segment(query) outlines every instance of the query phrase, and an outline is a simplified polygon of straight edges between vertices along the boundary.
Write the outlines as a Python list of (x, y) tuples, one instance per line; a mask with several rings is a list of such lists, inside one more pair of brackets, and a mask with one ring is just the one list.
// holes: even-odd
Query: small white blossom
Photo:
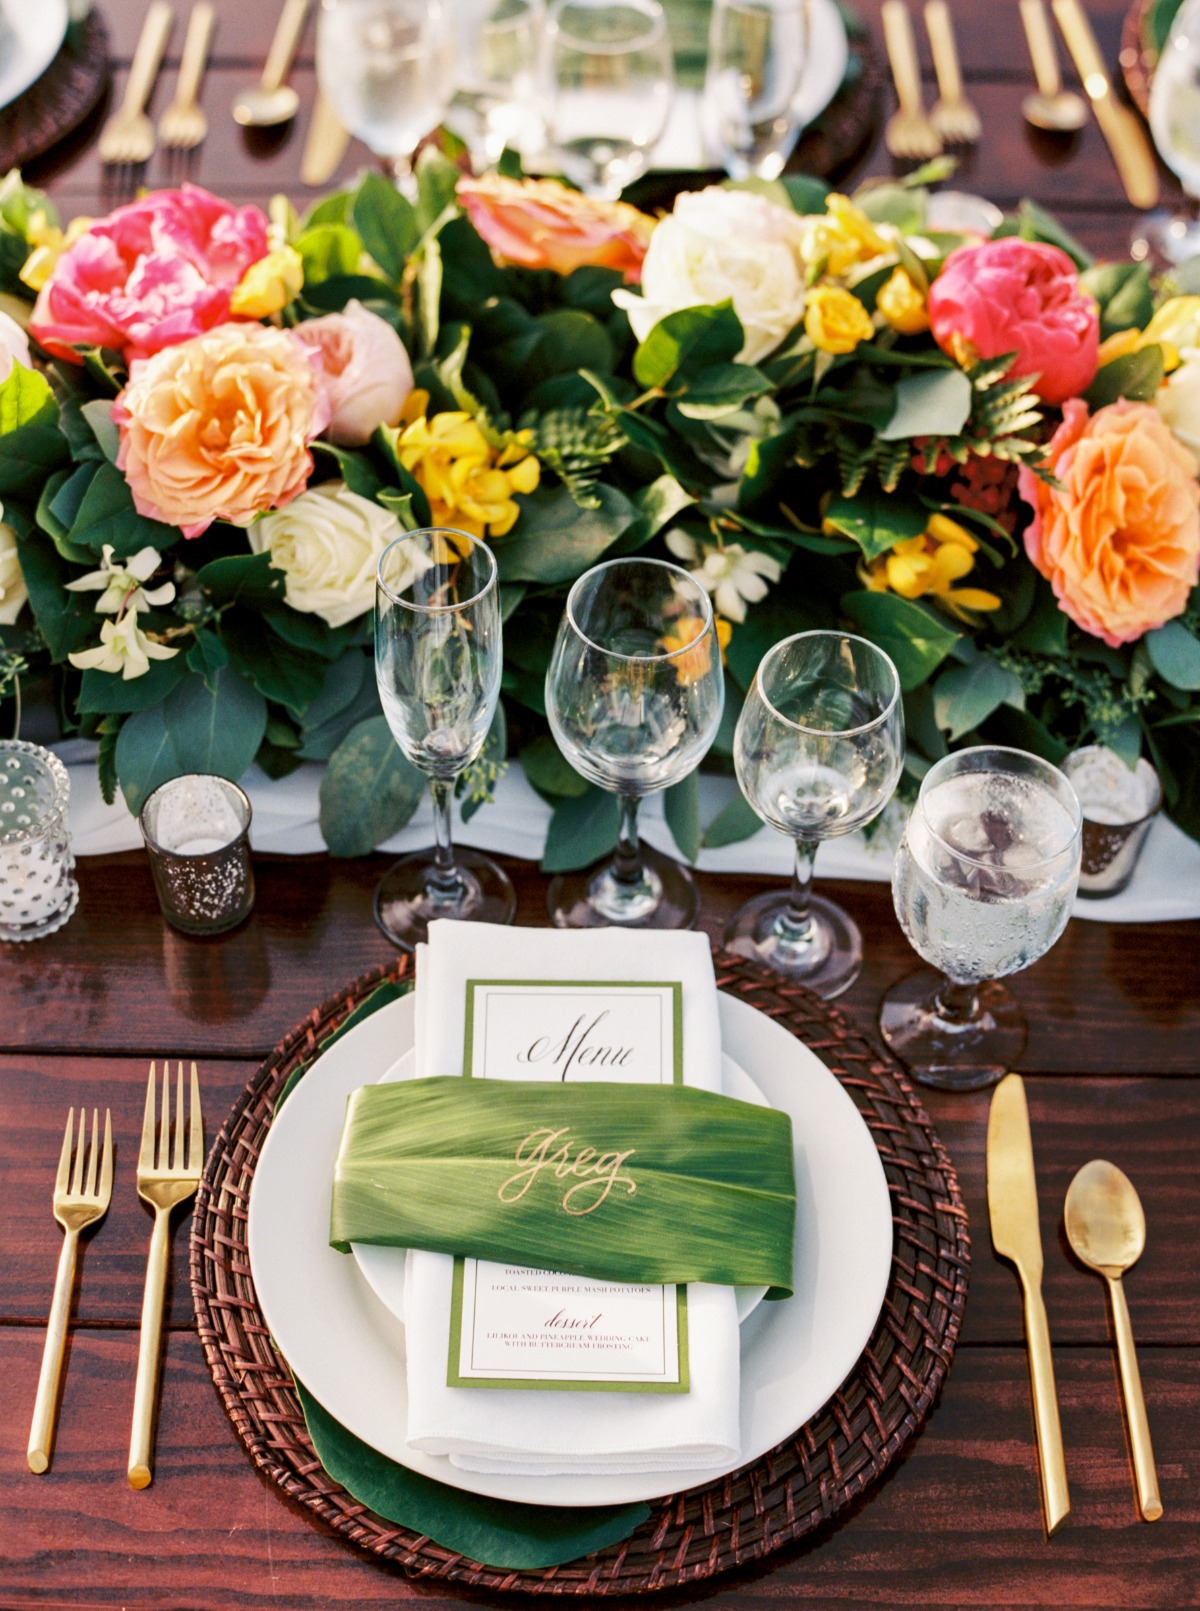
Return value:
[(119, 672), (124, 680), (133, 680), (148, 672), (151, 660), (169, 659), (181, 651), (152, 641), (139, 629), (136, 612), (131, 610), (116, 621), (105, 621), (101, 627), (101, 644), (96, 648), (69, 654), (70, 663), (80, 670), (94, 669), (115, 674)]
[(683, 532), (675, 531), (666, 535), (666, 544), (673, 554), (695, 568), (690, 571), (696, 581), (712, 596), (718, 613), (730, 621), (740, 623), (745, 620), (746, 604), (758, 602), (766, 596), (769, 582), (778, 582), (783, 571), (778, 561), (764, 553), (744, 548), (741, 544), (711, 545), (701, 544)]
[(147, 612), (152, 608), (168, 604), (175, 598), (175, 584), (169, 581), (154, 589), (146, 590), (143, 585), (160, 565), (160, 554), (151, 546), (145, 547), (125, 562), (113, 561), (113, 546), (105, 544), (102, 549), (101, 568), (66, 584), (67, 591), (99, 591), (102, 595), (95, 607), (97, 613), (111, 614)]

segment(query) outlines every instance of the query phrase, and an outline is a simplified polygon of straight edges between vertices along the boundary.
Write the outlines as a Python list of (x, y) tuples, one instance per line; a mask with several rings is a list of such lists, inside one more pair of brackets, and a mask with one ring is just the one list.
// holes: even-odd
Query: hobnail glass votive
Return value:
[(1082, 867), (1078, 892), (1082, 898), (1106, 898), (1122, 892), (1130, 882), (1150, 828), (1162, 804), (1162, 787), (1155, 768), (1143, 756), (1132, 769), (1106, 746), (1092, 745), (1071, 752), (1062, 763), (1062, 769), (1076, 791), (1083, 812)]
[(14, 739), (0, 742), (0, 941), (27, 941), (49, 935), (64, 925), (78, 904), (79, 888), (72, 874), (74, 866), (67, 813), (70, 789), (68, 773), (60, 760), (41, 746)]
[(189, 774), (164, 782), (145, 800), (139, 818), (162, 911), (169, 923), (187, 934), (220, 934), (240, 924), (252, 910), (255, 892), (249, 845), (251, 804), (241, 788), (221, 777), (207, 774)]

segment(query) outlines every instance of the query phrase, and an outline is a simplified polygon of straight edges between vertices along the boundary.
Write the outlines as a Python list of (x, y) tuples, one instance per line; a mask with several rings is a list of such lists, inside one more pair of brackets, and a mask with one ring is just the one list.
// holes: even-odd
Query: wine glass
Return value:
[(850, 987), (861, 967), (862, 937), (852, 918), (833, 902), (810, 893), (813, 864), (820, 840), (853, 832), (875, 818), (893, 795), (904, 761), (904, 725), (898, 674), (889, 656), (864, 638), (836, 631), (809, 631), (783, 640), (768, 651), (758, 668), (735, 731), (734, 758), (739, 785), (757, 815), (796, 842), (795, 874), (789, 891), (755, 897), (736, 913), (725, 930), (725, 946), (796, 980), (827, 1000)]
[(452, 848), (451, 815), (454, 779), (479, 755), (491, 726), (499, 697), (502, 667), (502, 632), (495, 558), (485, 544), (452, 529), (432, 528), (395, 537), (380, 557), (377, 573), (375, 628), (375, 667), (381, 702), (389, 726), (405, 758), (429, 777), (434, 809), (435, 847), (400, 858), (383, 878), (373, 897), (376, 921), (393, 942), (408, 949), (425, 939), (430, 921), (442, 918), (508, 923), (515, 913), (515, 892), (505, 873), (480, 851)]
[(1017, 1061), (1025, 1045), (1025, 1017), (999, 979), (1027, 966), (1050, 949), (1067, 924), (1080, 873), (1082, 811), (1070, 782), (1055, 766), (1021, 750), (983, 746), (951, 753), (927, 772), (896, 856), (893, 878), (894, 907), (909, 942), (930, 966), (900, 981), (885, 995), (880, 1020), (884, 1038), (923, 1083), (945, 1089), (971, 1089), (995, 1083)]
[(1186, 0), (1176, 15), (1153, 77), (1149, 105), (1149, 124), (1157, 151), (1179, 179), (1192, 207), (1174, 214), (1159, 210), (1148, 215), (1135, 227), (1134, 255), (1144, 257), (1148, 248), (1156, 249), (1166, 261), (1174, 265), (1200, 254), (1200, 222), (1196, 215), (1196, 204), (1200, 199), (1200, 0)]
[(638, 557), (609, 561), (586, 572), (571, 588), (545, 681), (547, 714), (554, 737), (568, 762), (589, 781), (620, 796), (620, 837), (614, 861), (597, 872), (560, 876), (552, 882), (549, 899), (554, 922), (561, 927), (590, 927), (615, 924), (657, 928), (690, 928), (699, 910), (699, 897), (690, 874), (674, 860), (638, 843), (637, 816), (641, 798), (683, 780), (696, 767), (716, 736), (723, 708), (724, 678), (709, 594), (685, 571), (671, 563)]
[(495, 167), (506, 147), (527, 145), (536, 97), (536, 73), (544, 21), (544, 0), (459, 0), (460, 54), (457, 89), (450, 110), (450, 123), (469, 143), (474, 171), (482, 172)]
[(650, 154), (665, 130), (673, 93), (673, 57), (662, 7), (657, 0), (556, 0), (549, 13), (542, 62), (542, 87), (547, 138), (564, 175), (589, 194), (613, 199), (646, 169)]
[(714, 0), (702, 113), (710, 149), (734, 180), (756, 176), (770, 180), (779, 177), (798, 139), (801, 123), (796, 101), (806, 61), (808, 30), (807, 0)]
[(418, 143), (439, 125), (454, 89), (454, 41), (450, 10), (452, 0), (322, 0), (317, 37), (318, 82), (346, 128), (378, 155), (390, 161), (399, 187), (411, 196), (415, 194), (412, 165)]

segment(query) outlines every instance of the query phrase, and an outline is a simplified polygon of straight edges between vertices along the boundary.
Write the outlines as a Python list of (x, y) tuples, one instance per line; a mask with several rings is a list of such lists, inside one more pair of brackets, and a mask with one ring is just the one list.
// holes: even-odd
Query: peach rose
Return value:
[(320, 355), (331, 414), (326, 434), (333, 443), (349, 447), (366, 445), (377, 426), (395, 426), (414, 384), (411, 363), (402, 341), (391, 325), (353, 298), (343, 311), (300, 323), (291, 333)]
[(253, 324), (228, 324), (133, 363), (129, 382), (114, 405), (113, 417), (121, 432), (118, 466), (126, 475), (138, 513), (181, 528), (185, 537), (198, 536), (217, 518), (245, 527), (259, 513), (284, 506), (304, 489), (314, 466), (307, 446), (328, 421), (328, 405), (315, 356), (284, 330)]
[(628, 204), (587, 197), (551, 179), (511, 180), (498, 175), (459, 179), (457, 196), (479, 235), (502, 258), (521, 267), (550, 269), (564, 276), (580, 266), (602, 266), (621, 270), (629, 283), (637, 283), (655, 220)]
[(1152, 405), (1121, 399), (1090, 416), (1081, 399), (1065, 402), (1062, 423), (1048, 445), (1047, 461), (1061, 487), (1052, 489), (1023, 467), (1019, 491), (1035, 512), (1024, 538), (1031, 563), (1049, 580), (1064, 612), (1085, 630), (1114, 647), (1133, 641), (1181, 613), (1200, 574), (1200, 499), (1196, 460), (1175, 438)]

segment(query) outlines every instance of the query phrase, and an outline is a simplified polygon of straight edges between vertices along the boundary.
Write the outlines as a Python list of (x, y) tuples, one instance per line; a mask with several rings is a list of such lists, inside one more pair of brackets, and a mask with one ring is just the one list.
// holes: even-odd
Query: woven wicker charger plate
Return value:
[(98, 104), (107, 87), (110, 74), (107, 31), (100, 13), (94, 7), (85, 20), (69, 27), (62, 46), (44, 74), (2, 111), (0, 134), (0, 173), (28, 164), (52, 148), (79, 126)]
[(220, 1396), (240, 1439), (267, 1478), (356, 1546), (426, 1579), (453, 1581), (488, 1590), (573, 1594), (623, 1594), (681, 1587), (757, 1560), (813, 1533), (842, 1511), (893, 1463), (924, 1422), (945, 1380), (960, 1329), (970, 1268), (967, 1219), (953, 1166), (899, 1065), (854, 1031), (839, 1011), (748, 962), (721, 953), (717, 958), (717, 984), (783, 1024), (831, 1067), (861, 1111), (879, 1150), (892, 1195), (895, 1239), (890, 1281), (879, 1320), (863, 1355), (837, 1394), (801, 1430), (756, 1461), (716, 1482), (660, 1501), (631, 1537), (579, 1562), (539, 1571), (510, 1571), (479, 1564), (375, 1515), (329, 1477), (316, 1458), (286, 1364), (272, 1346), (251, 1279), (246, 1240), (248, 1198), (260, 1149), (283, 1084), (382, 980), (410, 976), (409, 957), (359, 979), (314, 1011), (283, 1040), (244, 1090), (213, 1145), (196, 1202), (191, 1238), (191, 1278), (200, 1338)]

